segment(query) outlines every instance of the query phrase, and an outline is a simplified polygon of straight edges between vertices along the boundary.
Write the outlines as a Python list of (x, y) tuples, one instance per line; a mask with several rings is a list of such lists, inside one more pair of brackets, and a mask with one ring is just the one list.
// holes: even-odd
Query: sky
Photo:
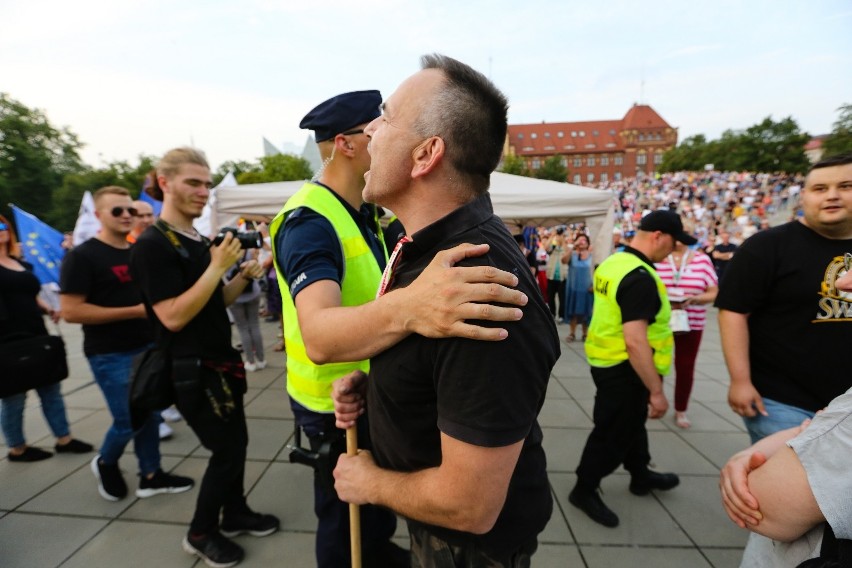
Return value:
[(489, 76), (510, 100), (509, 124), (620, 119), (635, 102), (650, 104), (683, 138), (700, 133), (714, 139), (728, 128), (743, 129), (770, 115), (777, 120), (791, 115), (811, 135), (829, 133), (840, 106), (852, 102), (852, 4), (847, 0), (717, 0), (607, 0), (490, 0), (407, 2), (388, 0), (243, 0), (239, 2), (211, 0), (128, 0), (114, 1), (0, 0), (0, 90), (31, 108), (41, 109), (55, 127), (66, 126), (84, 142), (83, 161), (96, 167), (118, 159), (135, 163), (140, 154), (157, 156), (174, 147), (189, 144), (205, 150), (214, 169), (225, 160), (254, 160), (263, 154), (263, 136), (279, 147), (287, 143), (301, 150), (309, 134), (297, 127), (302, 117), (318, 103), (342, 92), (378, 88), (386, 98), (403, 79), (419, 70), (419, 56), (436, 51), (464, 61)]

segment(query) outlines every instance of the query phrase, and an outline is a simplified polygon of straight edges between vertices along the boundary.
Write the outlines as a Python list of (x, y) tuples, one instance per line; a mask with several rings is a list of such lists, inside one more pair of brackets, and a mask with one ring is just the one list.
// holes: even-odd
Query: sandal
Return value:
[(675, 422), (678, 427), (683, 429), (687, 429), (691, 427), (691, 422), (687, 417), (685, 412), (675, 412)]
[(565, 339), (566, 342), (571, 343), (575, 341), (575, 335), (573, 334), (569, 334)]

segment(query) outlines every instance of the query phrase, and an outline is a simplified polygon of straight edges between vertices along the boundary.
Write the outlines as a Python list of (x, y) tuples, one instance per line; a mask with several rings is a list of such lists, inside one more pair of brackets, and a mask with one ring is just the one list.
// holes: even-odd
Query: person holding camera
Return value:
[(136, 494), (140, 499), (163, 493), (176, 493), (190, 490), (194, 484), (193, 479), (162, 472), (159, 445), (160, 414), (152, 411), (140, 428), (134, 431), (129, 406), (129, 392), (133, 359), (149, 346), (153, 337), (138, 288), (129, 273), (130, 244), (127, 239), (137, 213), (126, 188), (109, 185), (94, 192), (95, 214), (102, 225), (97, 235), (68, 252), (63, 260), (61, 272), (61, 309), (66, 322), (83, 324), (84, 352), (113, 419), (101, 445), (100, 452), (92, 461), (91, 468), (97, 480), (100, 496), (110, 501), (118, 501), (127, 495), (128, 489), (118, 465), (119, 459), (132, 438), (141, 477)]
[(155, 183), (150, 189), (152, 196), (164, 200), (160, 220), (141, 235), (131, 251), (130, 268), (132, 277), (139, 284), (147, 310), (154, 324), (156, 345), (171, 353), (174, 385), (178, 409), (211, 455), (199, 489), (195, 512), (183, 544), (184, 551), (200, 557), (210, 566), (233, 566), (244, 558), (244, 550), (228, 538), (245, 533), (264, 537), (279, 529), (279, 520), (274, 516), (254, 512), (247, 505), (244, 490), (244, 477), (248, 435), (242, 398), (246, 390), (245, 372), (239, 353), (231, 346), (231, 331), (226, 309), (244, 290), (247, 284), (262, 275), (262, 268), (253, 259), (243, 263), (237, 275), (225, 286), (223, 276), (241, 256), (244, 243), (229, 231), (212, 244), (194, 229), (192, 223), (201, 213), (207, 201), (212, 183), (209, 166), (203, 152), (185, 147), (168, 151), (157, 165)]

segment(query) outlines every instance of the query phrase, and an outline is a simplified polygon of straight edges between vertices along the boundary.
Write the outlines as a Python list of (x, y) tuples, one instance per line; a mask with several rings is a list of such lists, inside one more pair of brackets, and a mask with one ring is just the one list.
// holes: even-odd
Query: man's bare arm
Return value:
[(426, 523), (475, 534), (484, 534), (493, 527), (505, 502), (509, 484), (523, 444), (523, 440), (509, 446), (492, 448), (471, 445), (441, 434), (441, 466), (409, 473), (382, 469), (375, 465), (369, 452), (363, 450), (356, 456), (341, 455), (335, 470), (335, 487), (342, 501), (360, 504), (371, 503), (389, 508), (402, 515)]
[(647, 334), (648, 323), (644, 320), (635, 320), (623, 323), (623, 329), (626, 347), (630, 364), (650, 393), (649, 400), (651, 408), (649, 414), (650, 418), (659, 418), (665, 415), (668, 408), (668, 402), (663, 391), (661, 378), (654, 364), (652, 349), (648, 341)]
[(762, 398), (752, 383), (750, 369), (748, 315), (728, 310), (720, 309), (718, 317), (722, 346), (724, 356), (731, 380), (728, 396), (728, 402), (734, 412), (742, 416), (754, 417), (758, 411), (763, 415), (767, 414), (763, 404)]
[(510, 273), (491, 267), (454, 267), (463, 258), (485, 254), (489, 245), (460, 245), (449, 250), (440, 252), (418, 278), (407, 287), (392, 291), (373, 301), (359, 306), (341, 307), (339, 284), (332, 281), (318, 281), (300, 291), (295, 300), (302, 336), (309, 356), (316, 364), (367, 359), (395, 344), (412, 332), (428, 337), (446, 337), (455, 336), (483, 340), (498, 341), (508, 337), (507, 330), (500, 328), (489, 328), (468, 324), (465, 320), (516, 321), (522, 317), (522, 310), (514, 307), (501, 307), (494, 304), (526, 305), (528, 299), (525, 294), (509, 287), (517, 286), (517, 278)]
[(805, 470), (794, 451), (785, 445), (780, 449), (763, 465), (752, 471), (748, 477), (749, 488), (760, 504), (760, 510), (763, 517), (758, 525), (748, 527), (753, 531), (776, 540), (791, 541), (801, 536), (825, 519), (817, 504), (809, 484)]
[(142, 303), (133, 306), (117, 307), (106, 307), (88, 303), (84, 295), (80, 294), (68, 294), (64, 293), (59, 296), (62, 315), (67, 322), (94, 325), (102, 324), (131, 319), (146, 319), (146, 312)]

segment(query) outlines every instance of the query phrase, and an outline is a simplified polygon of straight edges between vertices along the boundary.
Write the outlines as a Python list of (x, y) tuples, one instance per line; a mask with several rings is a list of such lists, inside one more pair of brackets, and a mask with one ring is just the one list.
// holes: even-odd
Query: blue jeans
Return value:
[(100, 448), (101, 459), (104, 464), (116, 465), (130, 440), (134, 439), (134, 450), (138, 460), (140, 473), (146, 475), (156, 472), (160, 466), (159, 435), (158, 429), (161, 419), (158, 412), (152, 412), (142, 427), (135, 433), (132, 427), (129, 406), (129, 389), (133, 358), (147, 348), (142, 348), (131, 351), (87, 356), (96, 381), (102, 392), (109, 410), (113, 418), (113, 423), (107, 432)]
[[(12, 448), (26, 445), (23, 428), (23, 414), (26, 402), (26, 393), (20, 393), (2, 399), (2, 411), (0, 411), (0, 420), (7, 447)], [(56, 383), (35, 389), (41, 399), (42, 411), (47, 422), (53, 434), (57, 438), (69, 435), (70, 432), (61, 391), (60, 383)]]
[(813, 412), (765, 398), (762, 399), (768, 416), (764, 416), (758, 413), (755, 417), (743, 417), (745, 426), (753, 443), (776, 432), (798, 426), (806, 419), (814, 418), (815, 413)]

